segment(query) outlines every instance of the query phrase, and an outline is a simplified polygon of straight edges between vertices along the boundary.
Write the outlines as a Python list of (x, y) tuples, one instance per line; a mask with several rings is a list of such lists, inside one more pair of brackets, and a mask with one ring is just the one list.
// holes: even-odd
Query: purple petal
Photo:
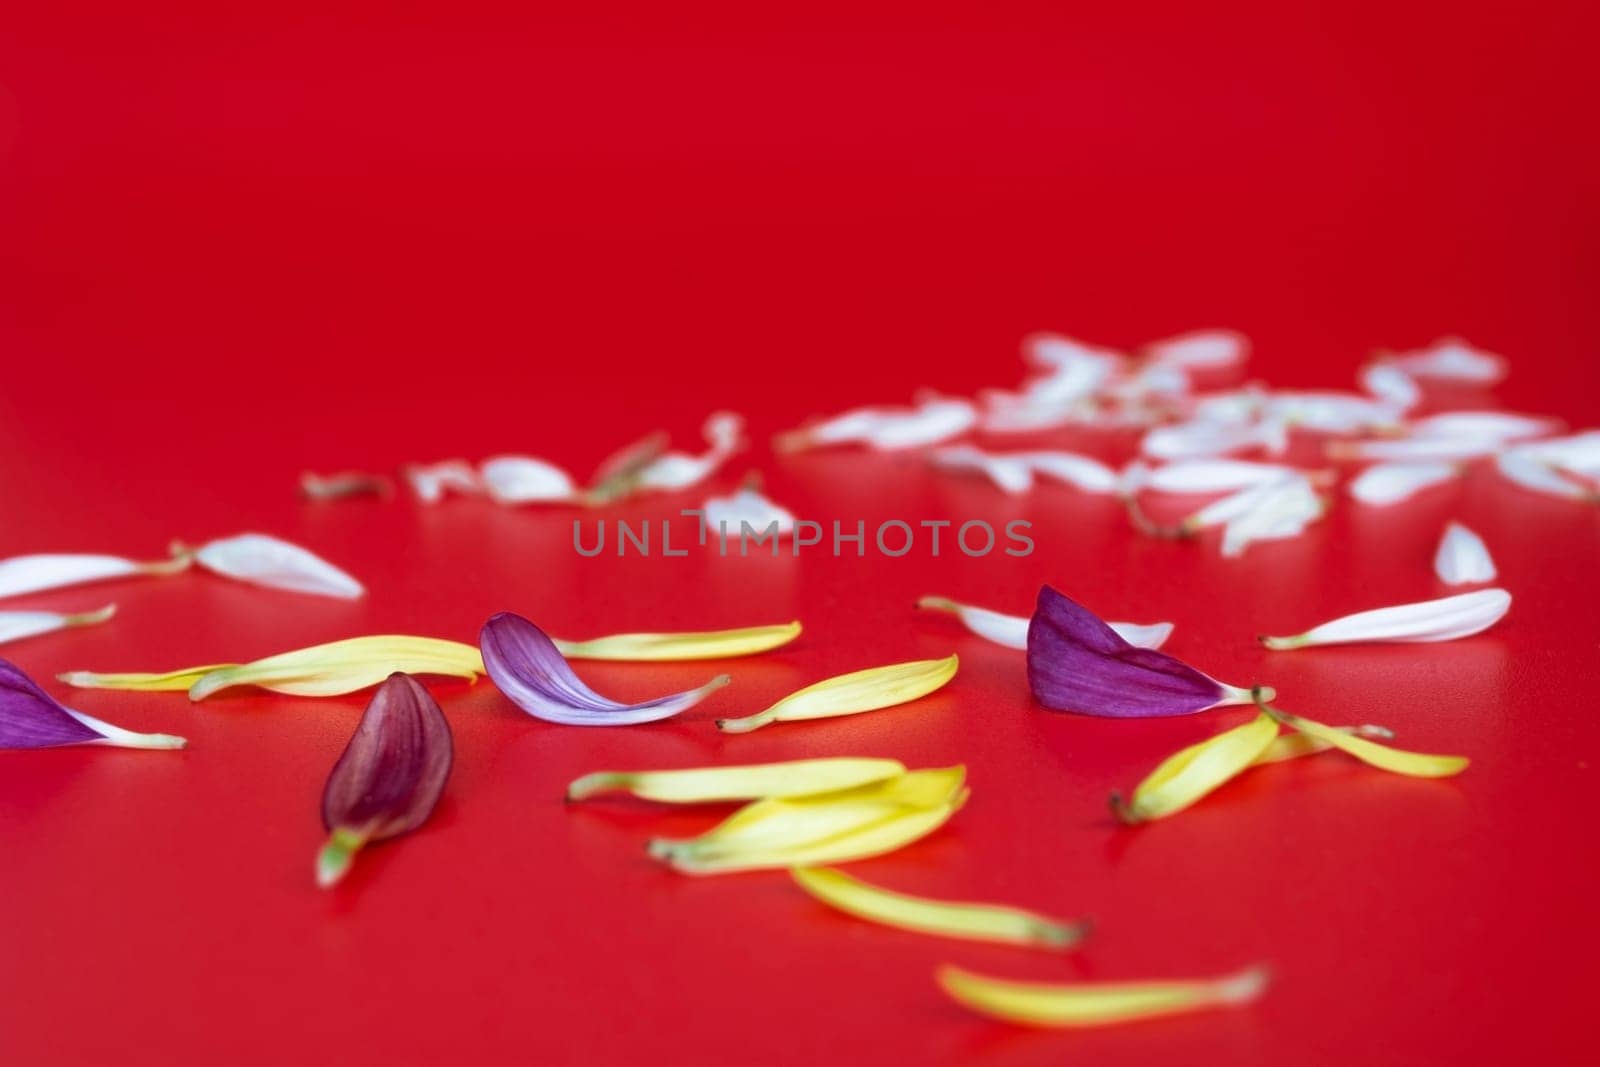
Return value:
[(331, 831), (343, 828), (358, 831), (362, 842), (396, 836), (417, 828), (430, 816), (439, 799), (452, 766), (453, 746), (450, 728), (437, 703), (420, 683), (405, 673), (395, 672), (379, 687), (349, 744), (330, 774), (324, 793), (322, 811), (325, 827)]
[(81, 722), (67, 709), (51, 697), (11, 662), (0, 658), (0, 749), (29, 749), (78, 744), (103, 740), (103, 735)]
[(549, 637), (530, 621), (512, 613), (500, 613), (488, 619), (480, 634), (480, 646), (487, 673), (497, 687), (519, 707), (537, 718), (570, 725), (628, 725), (666, 719), (700, 702), (711, 692), (728, 682), (728, 675), (721, 675), (700, 688), (636, 704), (619, 703), (599, 695), (579, 680)]
[(1029, 684), (1036, 698), (1046, 707), (1108, 717), (1154, 717), (1190, 714), (1217, 705), (1228, 693), (1222, 685), (1164, 652), (1132, 646), (1090, 611), (1048, 586), (1041, 588), (1028, 632), (1027, 665)]

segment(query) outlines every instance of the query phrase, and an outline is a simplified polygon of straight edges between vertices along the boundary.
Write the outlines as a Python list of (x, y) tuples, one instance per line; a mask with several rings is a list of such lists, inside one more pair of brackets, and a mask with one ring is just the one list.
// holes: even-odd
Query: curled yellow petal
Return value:
[(1130, 802), (1124, 802), (1118, 794), (1112, 794), (1111, 807), (1118, 818), (1129, 824), (1165, 817), (1186, 808), (1251, 766), (1272, 743), (1278, 732), (1278, 724), (1264, 711), (1249, 722), (1181, 750), (1165, 760), (1135, 789)]
[(625, 791), (643, 799), (672, 803), (693, 803), (798, 796), (843, 790), (904, 774), (905, 766), (897, 760), (870, 758), (823, 758), (763, 764), (633, 772), (597, 772), (581, 777), (570, 784), (565, 797), (571, 802), (609, 791)]
[(1263, 705), (1262, 710), (1283, 725), (1344, 751), (1370, 765), (1401, 775), (1432, 778), (1453, 776), (1464, 770), (1471, 762), (1465, 757), (1418, 753), (1392, 748), (1327, 725)]
[(996, 979), (947, 965), (938, 971), (937, 980), (946, 993), (975, 1012), (1010, 1022), (1036, 1026), (1085, 1027), (1105, 1025), (1210, 1008), (1242, 1005), (1257, 999), (1269, 984), (1267, 968), (1258, 965), (1220, 978), (1177, 981), (1047, 983)]
[(396, 670), (410, 674), (454, 676), (474, 680), (484, 669), (478, 648), (451, 640), (397, 635), (375, 635), (342, 640), (276, 655), (241, 665), (222, 667), (202, 675), (189, 689), (190, 700), (199, 701), (221, 690), (249, 684), (282, 693), (306, 696), (325, 696), (349, 693), (381, 683)]
[(895, 850), (936, 830), (964, 803), (968, 791), (962, 787), (966, 769), (958, 767), (910, 772), (883, 781), (836, 792), (788, 798), (768, 798), (749, 804), (703, 835), (685, 840), (653, 839), (647, 847), (650, 854), (684, 873), (699, 874), (818, 865), (864, 858)]
[(849, 673), (821, 681), (787, 696), (762, 712), (744, 718), (717, 720), (717, 728), (732, 733), (748, 732), (778, 721), (795, 721), (847, 715), (875, 710), (915, 700), (945, 686), (958, 671), (958, 656), (952, 655), (944, 659), (913, 661)]
[(784, 624), (715, 631), (668, 633), (631, 633), (612, 635), (584, 641), (554, 640), (558, 650), (568, 659), (635, 661), (663, 661), (719, 659), (759, 654), (787, 644), (799, 636), (802, 629), (799, 621)]
[(235, 668), (238, 664), (224, 663), (181, 669), (163, 673), (100, 673), (85, 671), (66, 672), (56, 676), (60, 682), (77, 687), (138, 691), (186, 691), (204, 676), (213, 672)]
[(830, 868), (796, 868), (790, 872), (795, 881), (813, 897), (845, 913), (874, 922), (911, 931), (961, 939), (997, 942), (1066, 951), (1079, 943), (1088, 930), (1088, 923), (1060, 921), (1019, 908), (979, 903), (936, 901), (886, 890)]
[[(1334, 746), (1330, 743), (1308, 734), (1298, 733), (1279, 734), (1254, 761), (1254, 765), (1262, 765), (1290, 760), (1331, 750)], [(1340, 732), (1351, 733), (1364, 737), (1388, 739), (1393, 738), (1393, 732), (1382, 726), (1366, 724), (1354, 727), (1339, 727)]]

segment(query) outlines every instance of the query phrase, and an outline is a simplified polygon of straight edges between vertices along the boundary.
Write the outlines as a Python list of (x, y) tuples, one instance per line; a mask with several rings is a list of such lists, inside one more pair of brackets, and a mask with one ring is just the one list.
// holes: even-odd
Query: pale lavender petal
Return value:
[(1048, 708), (1108, 717), (1157, 717), (1189, 714), (1227, 703), (1247, 703), (1251, 698), (1249, 691), (1220, 683), (1167, 654), (1131, 645), (1094, 614), (1048, 586), (1041, 589), (1028, 633), (1027, 664), (1029, 684), (1036, 698)]
[(697, 689), (635, 704), (618, 703), (596, 693), (579, 680), (549, 637), (529, 620), (505, 611), (491, 617), (481, 630), (480, 645), (486, 671), (497, 687), (521, 709), (538, 718), (569, 725), (628, 725), (666, 719), (696, 704), (730, 680), (723, 674)]

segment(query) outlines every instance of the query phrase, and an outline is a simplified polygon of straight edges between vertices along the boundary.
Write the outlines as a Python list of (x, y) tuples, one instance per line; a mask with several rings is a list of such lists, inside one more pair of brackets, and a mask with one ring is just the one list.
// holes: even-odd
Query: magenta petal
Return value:
[(28, 749), (77, 744), (102, 740), (103, 735), (81, 722), (67, 709), (51, 697), (11, 662), (0, 658), (0, 749)]
[(620, 703), (596, 694), (579, 679), (549, 637), (529, 620), (505, 611), (488, 619), (480, 633), (480, 647), (487, 673), (497, 687), (521, 709), (538, 718), (569, 725), (628, 725), (666, 719), (700, 702), (708, 694), (729, 681), (725, 674), (697, 689), (635, 704)]
[(1107, 717), (1155, 717), (1191, 714), (1217, 705), (1228, 694), (1225, 686), (1167, 654), (1130, 645), (1096, 615), (1047, 585), (1041, 589), (1028, 631), (1027, 666), (1029, 685), (1039, 702), (1049, 708)]
[(420, 683), (407, 674), (395, 672), (378, 688), (349, 744), (332, 771), (326, 785), (322, 805), (322, 817), (327, 830), (352, 830), (362, 843), (403, 834), (420, 826), (435, 809), (454, 761), (451, 731), (437, 703)]

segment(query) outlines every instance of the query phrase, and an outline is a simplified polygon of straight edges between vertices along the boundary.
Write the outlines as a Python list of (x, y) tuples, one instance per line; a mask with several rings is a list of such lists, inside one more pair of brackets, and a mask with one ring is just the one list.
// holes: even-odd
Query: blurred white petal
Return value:
[(1497, 575), (1496, 567), (1485, 544), (1479, 535), (1457, 522), (1451, 522), (1447, 526), (1436, 552), (1434, 562), (1435, 573), (1443, 581), (1452, 585), (1481, 583), (1493, 581)]
[(1295, 468), (1285, 465), (1221, 458), (1201, 458), (1176, 461), (1150, 470), (1142, 483), (1144, 488), (1171, 493), (1202, 493), (1229, 492), (1283, 479), (1298, 473)]
[(1280, 420), (1295, 426), (1331, 433), (1352, 433), (1367, 430), (1392, 428), (1400, 424), (1400, 412), (1393, 405), (1360, 394), (1329, 391), (1282, 391), (1268, 394), (1263, 406), (1264, 418)]
[(448, 490), (466, 494), (475, 494), (482, 491), (482, 487), (473, 468), (463, 460), (450, 460), (428, 465), (412, 465), (405, 468), (402, 473), (420, 500), (425, 503), (432, 504), (439, 502)]
[(190, 556), (182, 555), (169, 560), (142, 562), (114, 556), (94, 554), (36, 554), (0, 560), (0, 598), (122, 577), (141, 575), (168, 575), (187, 569), (191, 562)]
[(1420, 402), (1422, 395), (1421, 388), (1412, 377), (1392, 363), (1373, 363), (1361, 369), (1359, 382), (1365, 390), (1383, 402), (1401, 411), (1407, 411)]
[(1451, 640), (1473, 635), (1490, 627), (1506, 614), (1511, 604), (1511, 595), (1498, 587), (1434, 600), (1377, 609), (1342, 617), (1290, 637), (1263, 637), (1261, 642), (1271, 649), (1283, 650), (1330, 644), (1364, 642), (1430, 642)]
[(1501, 442), (1536, 436), (1553, 431), (1560, 427), (1560, 420), (1548, 417), (1523, 415), (1494, 411), (1461, 411), (1438, 414), (1417, 420), (1408, 425), (1408, 435), (1414, 438), (1444, 438), (1486, 440)]
[[(983, 608), (956, 602), (943, 597), (927, 596), (918, 601), (918, 608), (954, 613), (972, 633), (1005, 647), (1026, 650), (1030, 617), (1009, 615)], [(1156, 650), (1168, 639), (1174, 627), (1172, 623), (1164, 622), (1145, 624), (1109, 622), (1108, 626), (1131, 645)]]
[(874, 408), (856, 409), (799, 430), (780, 435), (775, 442), (780, 450), (793, 451), (822, 445), (858, 443), (881, 449), (912, 448), (940, 443), (969, 430), (977, 422), (977, 410), (969, 400), (931, 397), (914, 409)]
[(1600, 430), (1591, 430), (1569, 436), (1547, 439), (1520, 445), (1518, 451), (1541, 462), (1579, 474), (1591, 477), (1600, 476)]
[(962, 445), (939, 449), (931, 457), (933, 464), (944, 469), (979, 472), (985, 475), (998, 487), (1008, 493), (1019, 494), (1031, 490), (1034, 480), (1031, 466), (1024, 460), (1018, 457), (991, 454), (975, 447)]
[(364, 591), (362, 585), (349, 574), (305, 549), (269, 535), (248, 533), (209, 542), (193, 552), (195, 560), (204, 568), (222, 576), (252, 584), (291, 591), (347, 599), (358, 598)]
[(0, 644), (65, 629), (105, 622), (115, 614), (115, 605), (111, 604), (94, 611), (70, 614), (42, 611), (32, 611), (0, 612)]
[(1402, 501), (1422, 490), (1457, 476), (1460, 470), (1456, 465), (1444, 462), (1389, 462), (1375, 464), (1367, 468), (1350, 483), (1349, 492), (1356, 499), (1368, 505), (1388, 505)]
[(1523, 449), (1512, 449), (1497, 456), (1496, 462), (1499, 473), (1508, 480), (1522, 487), (1538, 493), (1565, 498), (1594, 500), (1597, 496), (1596, 491), (1565, 476), (1557, 470)]
[(568, 501), (575, 497), (578, 488), (566, 471), (544, 460), (526, 456), (499, 456), (485, 461), (480, 468), (481, 482), (496, 503), (511, 505), (527, 503)]
[(1256, 541), (1285, 539), (1299, 535), (1312, 522), (1321, 517), (1325, 509), (1325, 502), (1304, 477), (1294, 477), (1267, 486), (1248, 509), (1228, 520), (1224, 533), (1221, 550), (1223, 556), (1231, 558), (1241, 555), (1250, 544)]
[(1502, 443), (1492, 438), (1414, 437), (1330, 442), (1326, 448), (1330, 457), (1346, 459), (1362, 459), (1414, 463), (1472, 459), (1494, 454), (1500, 450)]
[(746, 522), (758, 536), (776, 524), (777, 536), (782, 537), (792, 533), (796, 525), (796, 518), (792, 513), (753, 488), (743, 488), (731, 496), (710, 498), (704, 503), (702, 520), (708, 530), (725, 531), (730, 540), (737, 538)]
[(1251, 424), (1222, 423), (1205, 420), (1194, 421), (1156, 428), (1147, 433), (1141, 442), (1142, 453), (1154, 458), (1173, 460), (1186, 458), (1216, 456), (1239, 450), (1262, 447), (1281, 452), (1284, 432), (1283, 425), (1266, 422)]
[(344, 471), (326, 476), (307, 471), (302, 474), (300, 483), (302, 492), (306, 497), (316, 500), (331, 500), (363, 495), (389, 496), (392, 492), (392, 484), (386, 476), (357, 471)]
[(1149, 486), (1153, 472), (1152, 468), (1140, 460), (1136, 459), (1129, 462), (1118, 475), (1116, 490), (1121, 496), (1134, 496)]
[(1474, 348), (1465, 342), (1454, 338), (1438, 340), (1428, 348), (1397, 355), (1388, 361), (1412, 377), (1438, 379), (1487, 385), (1500, 381), (1506, 374), (1506, 362), (1503, 357)]
[(1247, 423), (1256, 420), (1264, 409), (1266, 395), (1259, 387), (1248, 387), (1243, 389), (1205, 394), (1197, 399), (1193, 411), (1193, 420), (1216, 423)]
[(1007, 453), (995, 453), (964, 445), (940, 449), (931, 456), (935, 464), (948, 469), (981, 471), (1005, 492), (1022, 493), (1032, 488), (1035, 473), (1072, 485), (1084, 491), (1107, 493), (1116, 491), (1119, 476), (1110, 467), (1091, 457), (1064, 451), (1034, 451)]
[(1092, 457), (1065, 451), (1032, 451), (1017, 454), (1017, 458), (1029, 465), (1037, 474), (1072, 485), (1085, 492), (1108, 493), (1116, 491), (1119, 476), (1112, 468)]
[(1216, 369), (1242, 366), (1248, 358), (1250, 347), (1248, 338), (1238, 332), (1227, 330), (1198, 330), (1149, 344), (1143, 350), (1146, 357), (1156, 363), (1187, 369)]
[(646, 465), (638, 474), (638, 485), (643, 488), (661, 490), (680, 490), (696, 484), (714, 474), (729, 458), (743, 447), (743, 417), (729, 412), (718, 412), (709, 417), (702, 429), (708, 447), (706, 451), (697, 455), (675, 452), (666, 453)]

